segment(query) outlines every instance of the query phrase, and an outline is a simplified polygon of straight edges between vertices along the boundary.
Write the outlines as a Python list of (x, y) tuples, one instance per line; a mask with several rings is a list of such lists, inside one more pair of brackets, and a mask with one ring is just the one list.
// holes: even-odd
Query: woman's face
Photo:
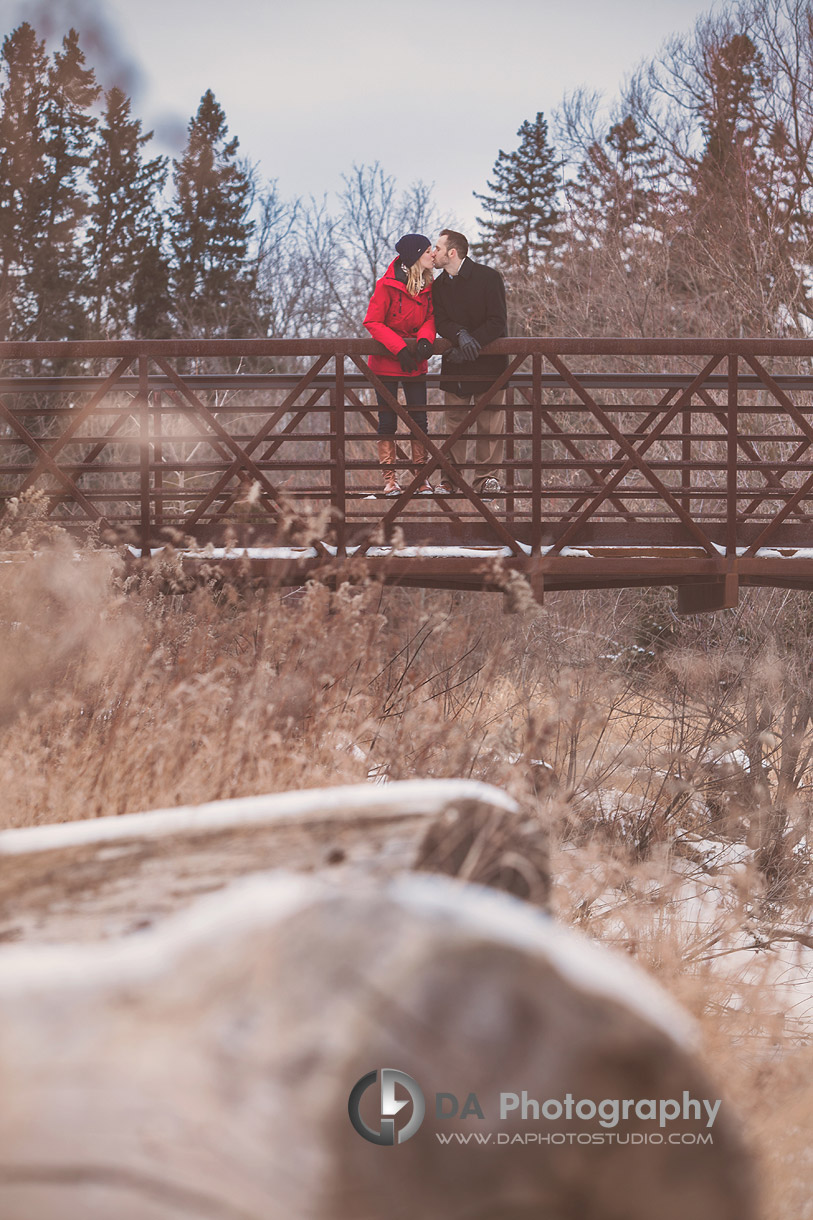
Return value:
[(431, 245), (421, 256), (418, 262), (422, 270), (428, 270), (434, 268), (434, 258)]

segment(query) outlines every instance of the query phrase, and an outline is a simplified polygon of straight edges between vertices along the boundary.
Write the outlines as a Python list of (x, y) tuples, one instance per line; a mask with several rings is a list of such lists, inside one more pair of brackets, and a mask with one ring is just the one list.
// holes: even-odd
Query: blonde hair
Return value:
[(423, 269), (420, 266), (420, 258), (409, 268), (408, 273), (406, 287), (409, 294), (416, 297), (422, 289), (433, 281), (433, 276), (431, 268)]

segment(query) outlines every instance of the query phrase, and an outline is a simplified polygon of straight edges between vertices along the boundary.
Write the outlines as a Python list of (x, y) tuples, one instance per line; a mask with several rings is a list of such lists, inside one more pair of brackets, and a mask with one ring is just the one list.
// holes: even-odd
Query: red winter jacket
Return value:
[(407, 338), (426, 339), (433, 344), (436, 337), (432, 300), (432, 284), (427, 285), (414, 297), (407, 292), (406, 284), (395, 275), (399, 260), (395, 259), (386, 272), (377, 282), (367, 310), (364, 325), (374, 339), (381, 343), (392, 355), (375, 354), (369, 357), (369, 368), (377, 376), (419, 377), (427, 373), (427, 361), (423, 361), (414, 372), (404, 374), (396, 355), (405, 347)]

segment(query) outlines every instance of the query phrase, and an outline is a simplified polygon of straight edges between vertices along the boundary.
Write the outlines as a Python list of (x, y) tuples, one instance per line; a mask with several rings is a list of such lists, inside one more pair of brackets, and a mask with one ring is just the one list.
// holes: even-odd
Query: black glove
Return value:
[(420, 361), (428, 359), (433, 354), (433, 346), (427, 338), (420, 338), (417, 343), (417, 354)]
[(481, 349), (480, 343), (465, 329), (461, 329), (457, 338), (457, 345), (463, 361), (471, 361), (477, 358)]
[(407, 347), (405, 347), (398, 352), (397, 356), (401, 369), (406, 373), (414, 372), (417, 368), (419, 362), (417, 356)]

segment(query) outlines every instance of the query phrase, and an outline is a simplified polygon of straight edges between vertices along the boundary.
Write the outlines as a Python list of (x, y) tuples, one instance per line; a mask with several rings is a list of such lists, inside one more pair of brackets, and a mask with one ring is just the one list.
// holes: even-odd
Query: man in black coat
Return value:
[[(445, 396), (447, 431), (453, 431), (468, 412), (475, 398), (483, 394), (505, 369), (508, 358), (503, 355), (480, 355), (480, 349), (495, 339), (505, 336), (507, 329), (505, 290), (502, 276), (494, 269), (472, 261), (468, 256), (468, 242), (464, 235), (453, 230), (443, 229), (433, 250), (435, 267), (442, 271), (433, 284), (433, 306), (437, 332), (454, 345), (443, 357), (440, 384)], [(501, 493), (499, 478), (505, 443), (496, 435), (504, 432), (504, 391), (496, 394), (471, 425), (475, 436), (475, 475), (472, 486), (479, 494), (492, 495)], [(465, 434), (452, 446), (450, 458), (458, 469), (467, 463), (467, 439)], [(453, 491), (445, 479), (436, 489), (442, 494)]]

